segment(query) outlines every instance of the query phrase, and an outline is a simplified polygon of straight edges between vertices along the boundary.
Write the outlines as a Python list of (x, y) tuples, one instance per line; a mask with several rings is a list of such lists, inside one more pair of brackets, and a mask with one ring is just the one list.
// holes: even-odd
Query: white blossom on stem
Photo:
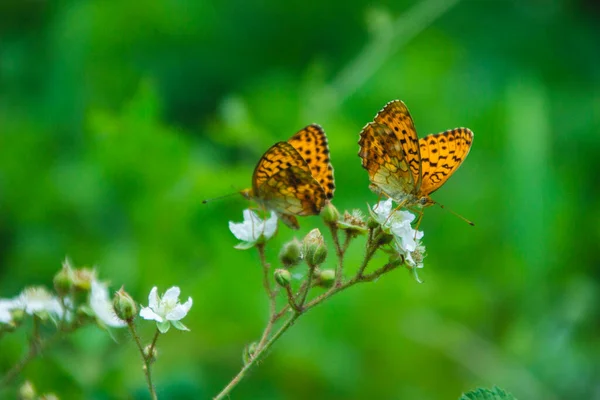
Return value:
[(180, 322), (187, 314), (192, 305), (192, 299), (190, 296), (184, 304), (179, 303), (179, 299), (180, 291), (179, 287), (174, 286), (167, 290), (162, 297), (158, 297), (157, 287), (153, 287), (148, 298), (149, 303), (148, 307), (143, 307), (140, 311), (140, 316), (147, 320), (156, 320), (157, 326), (161, 333), (166, 333), (169, 329), (171, 325), (180, 330), (190, 331), (187, 327)]
[(271, 216), (267, 219), (264, 220), (257, 216), (252, 210), (247, 209), (243, 211), (244, 222), (239, 223), (229, 222), (229, 228), (235, 237), (242, 242), (234, 247), (238, 249), (247, 249), (255, 246), (257, 243), (268, 240), (274, 235), (277, 229), (277, 217), (275, 213), (271, 212)]

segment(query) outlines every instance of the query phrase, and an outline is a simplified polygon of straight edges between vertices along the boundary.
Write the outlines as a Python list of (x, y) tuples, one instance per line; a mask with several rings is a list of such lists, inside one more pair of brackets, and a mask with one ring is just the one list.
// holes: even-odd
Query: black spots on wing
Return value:
[(438, 152), (438, 149), (434, 148), (432, 150), (431, 148), (431, 153), (433, 153), (434, 154)]
[(312, 162), (312, 158), (306, 158), (305, 161), (309, 164), (313, 163)]
[(320, 173), (321, 169), (321, 166), (320, 165), (316, 165), (315, 168), (315, 169), (317, 173)]
[(311, 150), (309, 149), (308, 149), (304, 151), (304, 154), (308, 156), (311, 154)]
[(402, 132), (405, 136), (407, 133), (408, 132), (404, 129), (403, 128)]

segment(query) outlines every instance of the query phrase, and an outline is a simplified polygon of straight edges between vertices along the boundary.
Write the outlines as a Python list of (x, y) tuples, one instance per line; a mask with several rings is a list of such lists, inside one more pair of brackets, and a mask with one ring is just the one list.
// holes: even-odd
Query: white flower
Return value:
[(14, 300), (6, 299), (0, 299), (0, 323), (9, 324), (12, 322), (12, 316), (11, 312), (15, 305), (15, 301)]
[(277, 217), (275, 213), (271, 212), (271, 216), (266, 220), (261, 219), (252, 211), (248, 209), (243, 211), (244, 222), (240, 223), (229, 222), (229, 228), (236, 238), (243, 242), (234, 247), (241, 249), (247, 249), (252, 247), (261, 240), (268, 240), (273, 236), (277, 228)]
[(23, 309), (26, 313), (31, 315), (35, 314), (39, 316), (44, 313), (46, 313), (51, 317), (55, 317), (62, 318), (65, 311), (58, 298), (54, 296), (43, 287), (30, 287), (25, 289), (18, 297), (14, 299), (15, 303), (13, 309)]
[(126, 322), (117, 317), (114, 311), (112, 302), (109, 297), (107, 285), (94, 279), (91, 283), (91, 289), (89, 299), (89, 304), (98, 320), (110, 327), (122, 327), (126, 326)]
[(392, 206), (392, 199), (380, 202), (374, 206), (371, 213), (373, 217), (381, 226), (384, 231), (394, 236), (394, 246), (397, 252), (403, 256), (408, 266), (412, 268), (423, 268), (423, 260), (425, 252), (425, 247), (420, 243), (425, 233), (413, 229), (411, 224), (415, 218), (413, 214), (407, 211), (394, 210)]
[(190, 296), (184, 304), (179, 304), (179, 299), (180, 291), (179, 287), (174, 286), (167, 290), (161, 299), (157, 293), (157, 287), (153, 287), (148, 297), (149, 307), (143, 307), (140, 311), (140, 316), (145, 319), (157, 321), (157, 326), (161, 333), (167, 332), (171, 324), (176, 328), (180, 330), (190, 330), (180, 322), (187, 314), (192, 305), (192, 299)]

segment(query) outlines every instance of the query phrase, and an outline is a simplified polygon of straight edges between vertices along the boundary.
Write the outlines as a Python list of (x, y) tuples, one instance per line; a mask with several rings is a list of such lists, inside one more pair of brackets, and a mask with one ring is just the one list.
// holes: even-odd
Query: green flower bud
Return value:
[(368, 228), (373, 229), (378, 228), (376, 227), (380, 226), (379, 222), (377, 222), (372, 216), (368, 218), (367, 223)]
[(275, 280), (279, 286), (284, 287), (284, 288), (290, 285), (291, 279), (291, 274), (288, 270), (284, 269), (276, 269), (274, 272), (274, 276)]
[(255, 354), (258, 344), (257, 342), (252, 342), (244, 348), (243, 354), (242, 358), (243, 358), (244, 365), (247, 365), (253, 358)]
[(125, 321), (130, 322), (134, 319), (137, 314), (137, 306), (135, 302), (127, 292), (126, 293), (123, 287), (118, 291), (116, 292), (113, 298), (113, 307), (116, 314), (118, 318)]
[(339, 219), (340, 215), (338, 211), (335, 207), (331, 202), (328, 202), (327, 204), (322, 210), (320, 214), (324, 222), (328, 225), (337, 223)]
[(375, 237), (374, 239), (375, 243), (379, 246), (383, 246), (388, 244), (392, 242), (394, 238), (393, 235), (388, 234), (382, 231), (380, 231)]
[(22, 400), (32, 400), (36, 399), (36, 392), (34, 387), (31, 382), (27, 381), (19, 388), (19, 399)]
[(279, 259), (284, 266), (288, 268), (292, 267), (296, 265), (301, 261), (302, 257), (302, 244), (295, 237), (293, 240), (287, 243), (283, 246), (281, 251), (279, 255)]
[(87, 268), (82, 268), (74, 271), (74, 284), (75, 288), (82, 291), (87, 292), (91, 289), (91, 282), (96, 280), (96, 270)]
[(155, 362), (158, 356), (158, 351), (156, 347), (157, 346), (147, 345), (144, 349), (144, 358), (150, 362), (151, 363)]
[(326, 270), (316, 271), (316, 280), (315, 284), (318, 286), (325, 288), (328, 288), (332, 287), (335, 282), (335, 270), (331, 269), (324, 269)]
[(310, 268), (314, 268), (324, 262), (327, 256), (327, 248), (325, 245), (323, 237), (321, 233), (317, 227), (307, 234), (303, 241), (304, 252), (305, 260)]
[(67, 259), (63, 264), (62, 269), (54, 276), (53, 281), (54, 287), (56, 291), (59, 296), (63, 297), (68, 294), (71, 290), (74, 284), (74, 278), (75, 280), (74, 271)]
[(24, 319), (25, 317), (25, 311), (22, 309), (15, 309), (11, 311), (12, 320), (12, 324), (16, 327), (20, 325)]

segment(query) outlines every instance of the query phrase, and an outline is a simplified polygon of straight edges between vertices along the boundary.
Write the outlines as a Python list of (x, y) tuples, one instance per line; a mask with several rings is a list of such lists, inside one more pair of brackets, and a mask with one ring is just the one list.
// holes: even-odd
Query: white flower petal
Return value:
[(140, 316), (145, 319), (148, 320), (154, 320), (158, 322), (163, 322), (164, 320), (161, 316), (157, 314), (149, 307), (143, 307), (140, 311)]
[(178, 300), (180, 293), (180, 288), (176, 286), (172, 286), (174, 287), (169, 288), (162, 297), (161, 303), (162, 302), (168, 302), (172, 301), (176, 303)]
[(152, 309), (156, 310), (158, 307), (159, 298), (158, 297), (157, 288), (156, 286), (152, 288), (148, 298), (149, 306)]
[(187, 314), (192, 305), (192, 299), (190, 296), (187, 301), (183, 305), (181, 304), (177, 304), (174, 309), (173, 309), (167, 314), (166, 319), (170, 321), (177, 321), (185, 317)]
[(109, 297), (107, 286), (99, 281), (93, 280), (91, 284), (90, 298), (89, 299), (90, 306), (98, 319), (108, 326), (113, 327), (122, 327), (126, 325), (126, 323), (118, 318), (114, 311), (112, 303)]
[(0, 299), (0, 323), (4, 323), (7, 324), (11, 322), (12, 320), (11, 310), (12, 310), (15, 302), (13, 300), (5, 299)]
[(263, 235), (266, 239), (270, 239), (274, 234), (276, 232), (278, 219), (276, 214), (272, 211), (269, 219), (265, 221), (264, 226)]

